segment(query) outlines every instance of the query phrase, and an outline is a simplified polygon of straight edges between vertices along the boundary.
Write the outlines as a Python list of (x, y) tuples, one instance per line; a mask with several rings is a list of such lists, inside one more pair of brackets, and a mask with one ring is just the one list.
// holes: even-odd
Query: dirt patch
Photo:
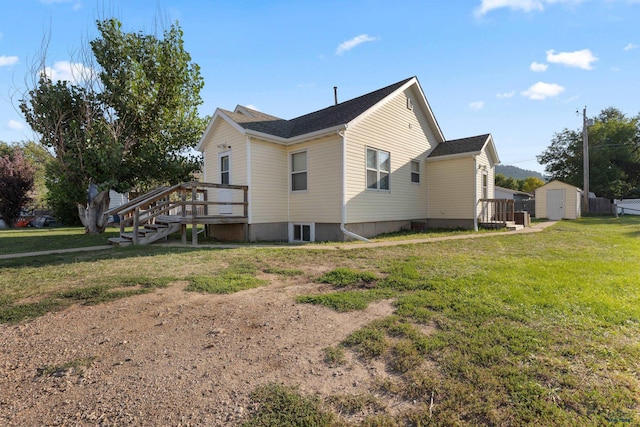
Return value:
[(384, 368), (382, 364), (362, 364), (348, 352), (346, 364), (332, 369), (323, 362), (323, 348), (337, 344), (352, 332), (373, 320), (390, 315), (394, 309), (390, 301), (376, 302), (363, 312), (338, 313), (327, 308), (295, 303), (295, 296), (324, 290), (324, 285), (309, 282), (303, 278), (287, 278), (265, 275), (272, 283), (268, 286), (228, 295), (206, 295), (184, 291), (185, 283), (179, 282), (154, 292), (94, 306), (77, 306), (18, 325), (0, 327), (0, 424), (8, 426), (43, 425), (233, 425), (246, 418), (250, 406), (249, 395), (256, 386), (273, 382), (299, 386), (302, 392), (323, 395), (366, 393)]

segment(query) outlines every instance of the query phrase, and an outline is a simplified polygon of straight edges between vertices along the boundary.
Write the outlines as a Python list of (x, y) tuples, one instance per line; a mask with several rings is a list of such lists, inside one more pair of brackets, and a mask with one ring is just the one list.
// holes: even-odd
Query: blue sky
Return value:
[(502, 163), (540, 171), (544, 168), (534, 160), (549, 144), (554, 134), (565, 128), (580, 129), (582, 121), (575, 111), (587, 106), (590, 117), (613, 105), (631, 116), (639, 113), (640, 78), (640, 0), (521, 0), (323, 1), (113, 0), (0, 0), (0, 141), (16, 142), (35, 138), (16, 107), (29, 73), (39, 56), (44, 35), (49, 34), (47, 64), (55, 77), (64, 78), (78, 59), (74, 52), (96, 35), (95, 19), (118, 17), (127, 31), (155, 32), (158, 23), (178, 21), (184, 32), (185, 46), (201, 69), (204, 80), (202, 115), (213, 114), (216, 107), (232, 109), (239, 103), (288, 119), (332, 105), (334, 85), (338, 87), (341, 102), (407, 78), (417, 76), (447, 140), (492, 132)]

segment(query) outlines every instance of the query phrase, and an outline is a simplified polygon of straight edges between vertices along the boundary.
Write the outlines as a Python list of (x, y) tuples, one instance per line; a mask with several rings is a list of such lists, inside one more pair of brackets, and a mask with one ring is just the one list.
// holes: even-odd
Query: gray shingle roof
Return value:
[(289, 120), (282, 119), (260, 113), (254, 117), (249, 117), (243, 114), (225, 111), (228, 116), (245, 129), (256, 131), (283, 138), (290, 138), (330, 128), (348, 123), (412, 79), (408, 78), (394, 84), (361, 96), (318, 111), (314, 112)]
[(437, 145), (433, 151), (429, 154), (429, 158), (452, 155), (477, 152), (481, 151), (491, 134), (484, 134), (476, 136), (453, 140), (448, 140)]

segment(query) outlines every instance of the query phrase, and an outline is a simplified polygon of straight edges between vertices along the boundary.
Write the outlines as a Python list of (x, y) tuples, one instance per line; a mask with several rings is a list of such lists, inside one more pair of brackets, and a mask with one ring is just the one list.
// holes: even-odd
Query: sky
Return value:
[(71, 79), (81, 63), (79, 53), (97, 34), (95, 20), (116, 17), (122, 22), (124, 30), (154, 33), (177, 20), (183, 31), (185, 48), (200, 67), (205, 84), (199, 111), (202, 116), (212, 115), (217, 107), (233, 109), (238, 103), (287, 120), (331, 105), (334, 101), (334, 85), (342, 102), (416, 75), (446, 139), (457, 139), (491, 132), (502, 164), (543, 172), (536, 159), (549, 145), (555, 133), (566, 129), (581, 130), (583, 107), (590, 118), (612, 105), (631, 117), (639, 114), (640, 93), (640, 0), (351, 0), (253, 0), (235, 1), (199, 0), (0, 0), (0, 141), (15, 142), (37, 139), (18, 110), (19, 101), (31, 84), (46, 44), (46, 67), (54, 79)]

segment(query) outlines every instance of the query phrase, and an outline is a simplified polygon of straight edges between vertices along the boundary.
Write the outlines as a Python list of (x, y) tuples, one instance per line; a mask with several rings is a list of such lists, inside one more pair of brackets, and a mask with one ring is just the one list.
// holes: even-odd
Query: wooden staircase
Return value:
[[(161, 240), (165, 240), (169, 235), (181, 231), (180, 217), (166, 215), (156, 217), (155, 223), (146, 223), (143, 228), (138, 230), (137, 240), (137, 244), (149, 244)], [(134, 240), (134, 236), (133, 232), (122, 232), (119, 237), (115, 237), (108, 239), (110, 244), (114, 245), (123, 246), (133, 245)]]
[[(186, 244), (187, 226), (192, 225), (192, 244), (196, 245), (198, 237), (197, 225), (218, 224), (245, 224), (245, 229), (248, 222), (248, 186), (242, 186), (195, 182), (190, 182), (176, 185), (171, 187), (160, 187), (132, 200), (125, 204), (106, 212), (107, 215), (118, 215), (120, 219), (120, 236), (108, 239), (110, 244), (124, 246), (129, 245), (148, 244), (167, 238), (171, 233), (182, 232), (182, 243)], [(220, 190), (244, 193), (230, 199), (238, 201), (219, 201), (215, 198), (208, 200), (211, 195), (220, 195)], [(210, 207), (212, 211), (220, 205), (228, 206), (223, 214), (209, 213)]]

